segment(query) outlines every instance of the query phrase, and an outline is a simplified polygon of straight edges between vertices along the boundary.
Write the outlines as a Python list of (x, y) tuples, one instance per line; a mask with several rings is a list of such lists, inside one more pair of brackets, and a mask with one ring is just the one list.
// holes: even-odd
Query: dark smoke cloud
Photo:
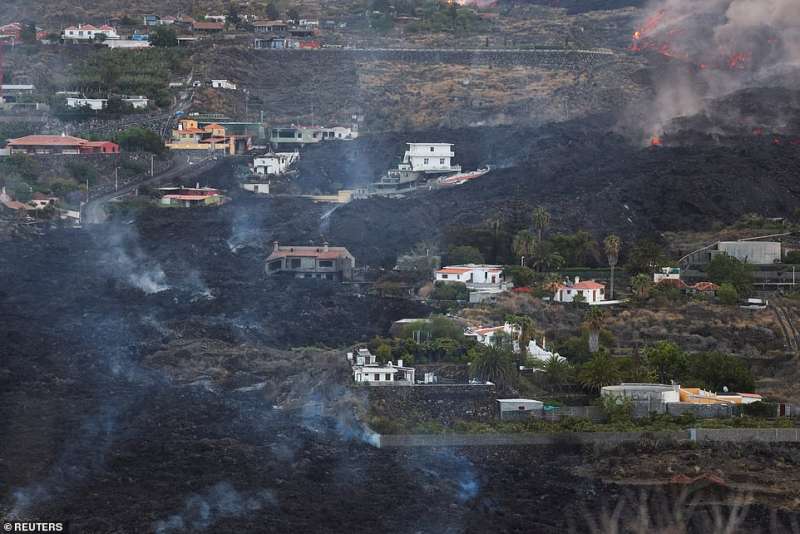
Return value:
[(788, 85), (800, 66), (800, 0), (657, 0), (651, 2), (637, 25), (638, 33), (634, 37), (633, 48), (656, 53), (672, 58), (672, 64), (655, 74), (655, 96), (641, 112), (642, 128), (654, 134), (662, 132), (673, 118), (692, 115), (704, 111), (710, 101), (742, 89), (765, 86)]

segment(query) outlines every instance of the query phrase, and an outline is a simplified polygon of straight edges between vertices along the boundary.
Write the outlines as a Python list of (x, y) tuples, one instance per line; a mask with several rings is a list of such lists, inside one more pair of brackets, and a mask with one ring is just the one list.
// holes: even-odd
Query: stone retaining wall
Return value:
[(528, 433), (508, 434), (504, 433), (464, 434), (451, 433), (433, 434), (380, 435), (377, 439), (377, 447), (382, 448), (405, 447), (459, 447), (482, 446), (562, 446), (566, 444), (585, 444), (614, 445), (629, 442), (637, 442), (641, 440), (716, 442), (741, 443), (754, 442), (777, 443), (800, 443), (800, 428), (752, 429), (691, 429), (675, 432), (594, 432)]
[(411, 422), (436, 421), (447, 426), (460, 419), (485, 420), (495, 419), (498, 411), (495, 385), (481, 385), (461, 384), (453, 385), (437, 384), (435, 385), (398, 386), (367, 386), (370, 408), (373, 414), (382, 417), (391, 418), (400, 416)]

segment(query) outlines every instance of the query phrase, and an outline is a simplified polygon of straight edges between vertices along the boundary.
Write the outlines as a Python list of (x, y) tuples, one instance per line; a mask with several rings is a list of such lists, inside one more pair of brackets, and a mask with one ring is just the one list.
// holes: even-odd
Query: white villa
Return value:
[(66, 100), (67, 107), (72, 108), (80, 108), (87, 107), (92, 110), (96, 111), (100, 111), (106, 108), (108, 103), (108, 99), (94, 98), (68, 97)]
[(574, 282), (568, 282), (559, 286), (556, 290), (553, 300), (557, 302), (570, 303), (580, 294), (583, 298), (584, 302), (590, 304), (605, 301), (605, 285), (594, 281), (581, 281), (579, 277), (575, 277)]
[(385, 364), (376, 363), (376, 357), (365, 348), (360, 348), (356, 354), (350, 353), (347, 354), (348, 360), (352, 363), (355, 356), (355, 362), (352, 366), (354, 380), (356, 383), (379, 384), (413, 385), (415, 382), (415, 369), (408, 367), (403, 367), (403, 360), (398, 360), (396, 366), (390, 361)]
[(452, 282), (458, 282), (465, 283), (469, 289), (491, 289), (504, 290), (507, 286), (503, 272), (502, 266), (496, 265), (487, 265), (466, 264), (462, 265), (457, 265), (447, 266), (435, 271), (435, 281)]
[(658, 272), (653, 274), (653, 282), (657, 284), (664, 280), (680, 280), (681, 271), (680, 268), (672, 267), (664, 267)]
[(299, 152), (280, 152), (267, 154), (254, 158), (253, 167), (255, 173), (261, 175), (281, 175), (287, 172), (290, 167), (299, 160)]
[(489, 346), (493, 346), (495, 343), (495, 335), (502, 334), (514, 339), (518, 336), (520, 332), (518, 327), (515, 325), (507, 322), (503, 325), (494, 327), (468, 327), (464, 333), (465, 337), (472, 337), (479, 343)]
[(453, 173), (462, 171), (460, 165), (452, 165), (452, 159), (455, 155), (452, 148), (454, 144), (446, 143), (408, 143), (408, 150), (405, 152), (402, 164), (399, 165), (398, 169), (416, 172), (435, 173)]
[(116, 29), (108, 25), (103, 25), (99, 27), (96, 27), (90, 24), (83, 25), (79, 24), (77, 27), (71, 26), (64, 29), (62, 36), (64, 40), (81, 41), (87, 41), (96, 39), (97, 35), (102, 34), (104, 35), (106, 39), (119, 39), (120, 37), (117, 32)]
[(211, 84), (213, 88), (225, 89), (230, 90), (236, 90), (238, 85), (226, 79), (219, 79), (217, 80), (211, 80)]

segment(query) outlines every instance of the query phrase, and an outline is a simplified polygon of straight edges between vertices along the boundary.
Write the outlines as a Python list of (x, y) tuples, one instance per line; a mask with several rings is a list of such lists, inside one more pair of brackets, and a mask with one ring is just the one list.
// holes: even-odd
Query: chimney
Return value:
[(397, 366), (399, 367), (403, 367), (403, 361), (402, 359), (398, 359), (397, 362)]
[(327, 241), (325, 241), (323, 245), (323, 250), (324, 252), (328, 252), (329, 250), (329, 245)]
[(579, 276), (575, 276), (574, 279), (574, 284), (578, 284), (580, 282), (580, 278)]
[(273, 252), (278, 252), (279, 250), (279, 243), (276, 239), (274, 242), (273, 240)]

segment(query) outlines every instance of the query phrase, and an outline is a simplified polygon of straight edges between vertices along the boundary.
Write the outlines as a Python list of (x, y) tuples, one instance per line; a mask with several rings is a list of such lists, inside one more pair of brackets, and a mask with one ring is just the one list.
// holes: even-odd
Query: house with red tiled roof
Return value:
[(64, 155), (93, 154), (112, 154), (119, 153), (120, 149), (119, 145), (109, 141), (90, 141), (72, 136), (60, 135), (31, 135), (20, 138), (8, 140), (7, 147), (11, 155), (18, 154), (41, 155), (57, 154)]
[(586, 281), (581, 281), (579, 277), (575, 277), (574, 281), (559, 285), (556, 289), (553, 300), (557, 302), (572, 303), (579, 294), (583, 297), (583, 303), (592, 304), (606, 300), (605, 293), (605, 285), (592, 280)]
[(194, 20), (192, 24), (192, 30), (196, 32), (211, 33), (219, 33), (223, 32), (225, 28), (225, 24), (222, 22), (214, 22), (198, 21)]
[(62, 34), (62, 38), (66, 41), (81, 42), (86, 42), (96, 40), (100, 34), (104, 35), (105, 39), (112, 40), (121, 39), (116, 29), (109, 25), (102, 25), (98, 27), (90, 24), (80, 24), (77, 26), (72, 26), (65, 28)]
[(275, 240), (271, 255), (267, 258), (265, 269), (267, 275), (288, 274), (293, 275), (297, 278), (311, 278), (342, 281), (352, 278), (352, 271), (355, 266), (355, 259), (345, 247), (331, 247), (326, 243), (320, 246), (300, 246), (290, 245), (282, 246)]

